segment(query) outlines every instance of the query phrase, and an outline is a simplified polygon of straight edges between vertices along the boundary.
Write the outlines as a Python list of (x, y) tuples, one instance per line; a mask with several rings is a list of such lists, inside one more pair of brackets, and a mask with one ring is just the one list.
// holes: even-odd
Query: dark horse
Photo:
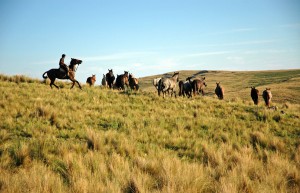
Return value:
[[(61, 69), (51, 69), (47, 71), (43, 74), (43, 77), (44, 79), (49, 78), (51, 81), (50, 85), (51, 89), (53, 84), (58, 89), (60, 88), (54, 83), (56, 78), (61, 79), (68, 79), (72, 81), (73, 83), (71, 87), (71, 90), (74, 86), (76, 82), (81, 90), (82, 89), (81, 85), (79, 83), (75, 78), (75, 73), (77, 69), (77, 68), (75, 69), (76, 66), (82, 63), (82, 60), (78, 60), (78, 59), (71, 58), (71, 61), (69, 66), (69, 70), (67, 75), (62, 74), (60, 70)], [(47, 76), (44, 75), (47, 74)]]
[(251, 97), (255, 105), (258, 105), (259, 99), (259, 90), (254, 87), (251, 87), (251, 94), (250, 92), (251, 96)]
[(106, 74), (106, 80), (108, 85), (110, 89), (113, 88), (113, 84), (115, 79), (115, 77), (113, 73), (113, 72), (112, 68), (111, 70), (108, 69), (109, 72)]

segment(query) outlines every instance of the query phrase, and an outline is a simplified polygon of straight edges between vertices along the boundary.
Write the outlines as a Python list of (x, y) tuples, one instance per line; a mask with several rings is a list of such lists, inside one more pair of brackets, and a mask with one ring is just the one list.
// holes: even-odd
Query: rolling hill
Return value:
[[(82, 91), (77, 88), (70, 90), (70, 83), (59, 82), (60, 90), (50, 89), (49, 83), (20, 76), (0, 76), (0, 192), (125, 192), (250, 192), (300, 192), (300, 133), (299, 74), (299, 69), (288, 71), (258, 72), (194, 71), (180, 71), (181, 79), (192, 74), (206, 77), (208, 85), (206, 97), (198, 96), (192, 99), (182, 98), (158, 97), (150, 81), (155, 77), (140, 78), (142, 92), (108, 90), (98, 86), (92, 87), (84, 86)], [(250, 86), (258, 86), (258, 88), (271, 87), (274, 97), (273, 105), (277, 106), (278, 110), (267, 109), (262, 103), (255, 107), (249, 98)], [(221, 81), (226, 90), (225, 100), (218, 100), (213, 94), (215, 81)]]

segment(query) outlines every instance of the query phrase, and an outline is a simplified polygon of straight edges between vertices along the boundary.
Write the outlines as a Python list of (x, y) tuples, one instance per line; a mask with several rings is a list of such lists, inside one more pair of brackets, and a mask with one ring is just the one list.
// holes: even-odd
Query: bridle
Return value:
[[(73, 71), (76, 72), (80, 64), (81, 63), (76, 63), (79, 61), (81, 61), (73, 58), (71, 60), (75, 60), (75, 65), (74, 63)], [(71, 62), (72, 62), (73, 61), (71, 61)]]

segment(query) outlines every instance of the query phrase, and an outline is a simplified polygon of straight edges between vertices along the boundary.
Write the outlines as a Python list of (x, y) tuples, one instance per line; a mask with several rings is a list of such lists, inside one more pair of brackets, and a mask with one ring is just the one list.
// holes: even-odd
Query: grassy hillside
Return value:
[[(300, 192), (300, 105), (287, 102), (273, 102), (279, 109), (278, 111), (268, 110), (261, 104), (257, 107), (247, 100), (241, 100), (231, 95), (235, 100), (220, 101), (211, 96), (194, 98), (190, 100), (183, 98), (159, 98), (154, 92), (121, 92), (102, 89), (85, 87), (82, 91), (77, 88), (70, 90), (70, 84), (60, 83), (61, 90), (50, 89), (49, 85), (35, 81), (17, 81), (16, 77), (9, 80), (2, 77), (0, 83), (0, 192), (165, 192)], [(212, 86), (219, 76), (209, 76), (210, 73), (221, 74), (229, 96), (236, 88), (232, 83), (255, 81), (239, 75), (239, 81), (229, 72), (207, 72), (206, 76), (209, 84), (208, 89), (209, 94), (213, 90)], [(287, 80), (292, 87), (298, 86), (290, 82), (299, 76), (297, 71), (295, 78)], [(252, 74), (262, 80), (264, 72), (259, 75)], [(263, 84), (269, 84), (268, 77)], [(262, 84), (262, 81), (258, 81), (255, 85)], [(290, 77), (283, 74), (279, 77)], [(282, 80), (277, 84), (283, 84)]]
[[(234, 100), (237, 98), (244, 100), (251, 100), (250, 95), (250, 87), (254, 86), (258, 88), (261, 94), (266, 87), (271, 88), (272, 93), (274, 102), (282, 103), (287, 102), (296, 103), (300, 104), (300, 70), (291, 70), (269, 71), (207, 71), (204, 70), (200, 71), (180, 71), (180, 80), (185, 80), (188, 76), (202, 77), (206, 77), (206, 81), (208, 85), (205, 90), (208, 96), (214, 96), (214, 90), (216, 86), (216, 82), (220, 81), (225, 89), (225, 100)], [(165, 76), (170, 76), (174, 73), (172, 72), (168, 73), (154, 76), (144, 77), (140, 79), (141, 84), (141, 88), (146, 91), (155, 92), (155, 88), (152, 84), (152, 79)]]

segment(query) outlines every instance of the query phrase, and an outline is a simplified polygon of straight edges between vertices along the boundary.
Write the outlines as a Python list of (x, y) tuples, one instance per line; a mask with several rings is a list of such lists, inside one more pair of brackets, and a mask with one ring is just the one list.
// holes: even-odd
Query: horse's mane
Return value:
[(173, 77), (180, 74), (178, 73), (180, 72), (175, 72), (172, 77)]

